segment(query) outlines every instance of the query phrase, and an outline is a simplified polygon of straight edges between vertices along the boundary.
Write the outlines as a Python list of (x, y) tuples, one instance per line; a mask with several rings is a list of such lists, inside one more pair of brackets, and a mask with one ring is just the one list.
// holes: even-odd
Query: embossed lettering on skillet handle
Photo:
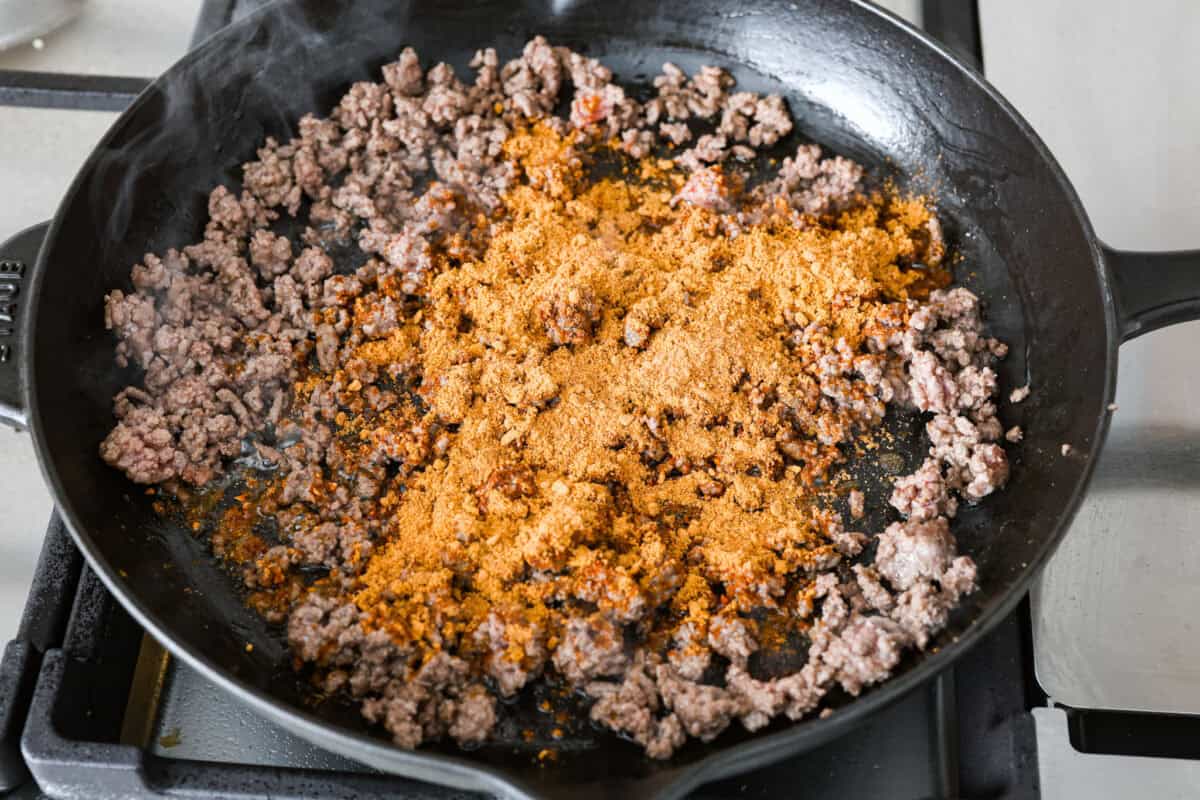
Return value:
[(44, 223), (27, 229), (0, 245), (0, 422), (18, 429), (25, 429), (23, 354), (27, 343), (23, 341), (21, 328), (22, 310), (28, 299), (27, 287), (49, 224)]

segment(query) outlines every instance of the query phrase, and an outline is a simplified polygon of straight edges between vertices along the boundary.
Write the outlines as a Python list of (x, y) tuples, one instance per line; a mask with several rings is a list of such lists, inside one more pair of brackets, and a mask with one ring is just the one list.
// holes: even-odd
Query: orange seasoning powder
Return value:
[(370, 627), (387, 631), (397, 643), (430, 653), (445, 649), (467, 658), (481, 655), (474, 632), (492, 612), (507, 620), (508, 658), (518, 663), (539, 648), (554, 649), (563, 619), (595, 607), (627, 620), (666, 603), (672, 613), (646, 616), (640, 630), (651, 642), (664, 642), (678, 624), (781, 605), (803, 595), (810, 572), (831, 561), (841, 522), (821, 505), (820, 487), (851, 445), (882, 419), (883, 404), (846, 380), (837, 404), (822, 393), (822, 367), (828, 360), (870, 358), (863, 337), (903, 322), (901, 301), (949, 282), (945, 271), (904, 267), (915, 260), (938, 264), (941, 244), (930, 241), (931, 212), (922, 201), (879, 194), (837, 218), (800, 220), (762, 208), (731, 230), (727, 217), (674, 200), (684, 177), (653, 158), (626, 164), (621, 176), (589, 175), (573, 140), (540, 125), (510, 138), (505, 150), (523, 174), (473, 257), (444, 254), (423, 306), (385, 340), (361, 343), (355, 358), (394, 375), (418, 375), (415, 388), (427, 411), (406, 407), (370, 412), (349, 374), (310, 375), (298, 395), (334, 380), (347, 409), (336, 420), (349, 462), (357, 442), (395, 442), (400, 449), (437, 427), (429, 459), (414, 451), (410, 477), (376, 501), (383, 532), (352, 595)]

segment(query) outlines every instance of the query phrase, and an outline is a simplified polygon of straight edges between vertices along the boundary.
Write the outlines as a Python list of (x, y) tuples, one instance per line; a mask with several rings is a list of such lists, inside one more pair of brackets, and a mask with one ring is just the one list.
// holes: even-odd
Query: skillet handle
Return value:
[(20, 307), (27, 299), (24, 294), (50, 223), (43, 223), (27, 229), (0, 245), (0, 422), (22, 431), (26, 426), (24, 387), (24, 365)]
[(1164, 252), (1119, 251), (1101, 245), (1112, 278), (1122, 342), (1159, 328), (1183, 322), (1200, 319), (1200, 250)]

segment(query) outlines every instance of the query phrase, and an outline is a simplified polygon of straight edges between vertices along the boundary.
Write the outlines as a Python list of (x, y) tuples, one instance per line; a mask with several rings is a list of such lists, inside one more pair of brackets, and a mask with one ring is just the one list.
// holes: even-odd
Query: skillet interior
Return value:
[[(48, 479), (81, 546), (122, 600), (175, 651), (240, 691), (256, 693), (268, 713), (321, 744), (391, 770), (463, 786), (495, 786), (494, 766), (535, 791), (604, 784), (608, 775), (637, 779), (645, 786), (682, 786), (684, 768), (716, 754), (685, 780), (732, 772), (825, 740), (927, 677), (961, 650), (954, 640), (973, 637), (1014, 603), (1061, 532), (1099, 440), (1115, 365), (1109, 343), (1112, 319), (1090, 229), (1061, 173), (1027, 127), (970, 75), (890, 18), (866, 7), (814, 0), (758, 3), (731, 11), (715, 0), (645, 4), (634, 0), (529, 2), (358, 2), (352, 5), (300, 0), (278, 4), (219, 35), (179, 63), (124, 115), (90, 160), (62, 205), (35, 277), (27, 334), (31, 333), (30, 417)], [(352, 81), (377, 78), (378, 68), (410, 43), (426, 61), (447, 60), (463, 71), (475, 48), (490, 45), (509, 58), (535, 32), (604, 59), (624, 82), (655, 73), (665, 59), (690, 69), (709, 62), (727, 67), (746, 88), (787, 95), (802, 135), (872, 167), (911, 176), (911, 187), (937, 196), (951, 242), (963, 256), (959, 280), (986, 299), (990, 330), (1013, 347), (1000, 372), (1006, 388), (1032, 381), (1036, 391), (1024, 405), (1000, 411), (1005, 424), (1022, 423), (1028, 438), (1012, 452), (1014, 477), (1007, 489), (957, 521), (960, 547), (979, 562), (982, 589), (963, 604), (935, 645), (938, 655), (908, 659), (903, 675), (825, 720), (778, 726), (733, 750), (746, 735), (733, 731), (710, 745), (689, 745), (668, 765), (649, 763), (629, 744), (583, 730), (576, 743), (590, 742), (586, 755), (536, 768), (530, 754), (502, 744), (469, 755), (409, 754), (360, 736), (367, 732), (354, 711), (327, 703), (306, 719), (294, 710), (301, 700), (281, 638), (239, 602), (231, 583), (189, 531), (166, 523), (150, 509), (151, 498), (100, 462), (96, 447), (112, 425), (110, 397), (132, 377), (112, 367), (112, 340), (103, 327), (103, 294), (128, 284), (128, 270), (144, 253), (195, 241), (202, 235), (206, 192), (219, 181), (231, 186), (265, 135), (287, 138), (301, 114), (326, 114)], [(1077, 456), (1060, 456), (1063, 442), (1074, 444)]]

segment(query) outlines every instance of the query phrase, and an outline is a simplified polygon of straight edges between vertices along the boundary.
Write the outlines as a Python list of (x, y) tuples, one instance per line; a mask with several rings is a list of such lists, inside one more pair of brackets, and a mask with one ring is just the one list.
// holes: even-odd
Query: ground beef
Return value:
[(486, 741), (491, 733), (497, 721), (497, 716), (495, 700), (491, 693), (482, 685), (472, 684), (459, 694), (447, 732), (459, 745), (477, 745)]
[(832, 677), (849, 694), (858, 695), (864, 687), (879, 682), (888, 676), (899, 661), (906, 638), (899, 624), (884, 616), (868, 616), (853, 614), (839, 632), (833, 633), (823, 626), (818, 626), (813, 633), (813, 647), (819, 655), (822, 667), (832, 673)]
[(876, 569), (857, 564), (853, 568), (856, 582), (860, 593), (868, 608), (885, 613), (892, 609), (895, 601), (891, 593), (881, 583)]
[(955, 410), (958, 405), (960, 390), (954, 376), (933, 352), (922, 351), (914, 354), (909, 366), (909, 387), (913, 404), (921, 411), (948, 414)]
[(929, 457), (915, 473), (896, 480), (890, 502), (900, 513), (913, 520), (929, 520), (942, 515), (953, 518), (957, 510), (957, 502), (946, 483), (942, 474), (941, 461)]
[(708, 668), (711, 661), (711, 650), (700, 634), (698, 622), (688, 621), (679, 627), (674, 637), (673, 647), (668, 653), (669, 662), (678, 674), (685, 679), (696, 681), (700, 680)]
[(958, 406), (963, 409), (977, 410), (986, 403), (997, 391), (997, 377), (994, 371), (988, 367), (978, 367), (974, 365), (968, 365), (961, 368), (955, 377), (958, 385)]
[(569, 621), (562, 635), (562, 640), (554, 653), (553, 662), (558, 671), (571, 683), (580, 684), (602, 676), (620, 675), (628, 664), (622, 631), (602, 615), (596, 615), (590, 618), (574, 618)]
[(325, 324), (318, 327), (316, 331), (315, 350), (319, 366), (326, 372), (331, 372), (337, 367), (337, 354), (340, 340), (336, 330), (332, 325)]
[(737, 699), (741, 708), (741, 722), (747, 730), (754, 731), (766, 726), (773, 718), (779, 714), (787, 703), (788, 697), (786, 691), (775, 681), (762, 682), (754, 679), (742, 668), (733, 664), (726, 673), (726, 680), (729, 690)]
[(647, 756), (653, 759), (667, 759), (680, 747), (685, 743), (687, 735), (682, 722), (677, 714), (668, 714), (657, 721), (653, 731), (644, 741), (634, 740), (644, 745)]
[(844, 207), (861, 191), (863, 168), (854, 162), (840, 157), (822, 159), (820, 146), (808, 144), (799, 147), (794, 155), (783, 160), (777, 179), (764, 185), (759, 191), (766, 197), (779, 197), (784, 203), (802, 214), (818, 215), (836, 211)]
[(745, 667), (748, 659), (759, 647), (746, 620), (726, 615), (720, 615), (713, 618), (709, 625), (708, 642), (714, 651), (725, 657), (736, 666)]
[(136, 407), (125, 414), (114, 430), (101, 445), (101, 456), (109, 463), (125, 472), (136, 483), (159, 483), (177, 476), (182, 466), (183, 453), (175, 448), (175, 438), (161, 413), (151, 407)]
[(371, 535), (363, 524), (355, 521), (346, 521), (341, 523), (325, 522), (312, 527), (300, 526), (292, 533), (289, 542), (299, 554), (302, 563), (312, 566), (322, 566), (341, 569), (348, 572), (355, 572), (355, 566), (365, 562), (372, 550)]
[(983, 498), (1005, 484), (1009, 474), (1007, 457), (1003, 449), (998, 444), (981, 444), (974, 447), (971, 453), (963, 479), (965, 484), (964, 493), (973, 500)]
[(588, 684), (587, 693), (596, 698), (590, 713), (592, 720), (613, 730), (623, 733), (645, 748), (650, 758), (666, 758), (685, 742), (687, 735), (678, 716), (673, 713), (660, 714), (662, 706), (658, 689), (645, 664), (639, 658), (630, 668), (620, 684), (602, 683)]
[(323, 662), (343, 655), (339, 650), (350, 644), (356, 644), (362, 640), (363, 632), (360, 626), (358, 609), (353, 604), (339, 604), (336, 600), (313, 593), (302, 603), (295, 608), (289, 617), (287, 633), (289, 643), (300, 658), (306, 661)]
[(690, 128), (685, 124), (681, 122), (676, 122), (672, 123), (663, 123), (659, 125), (658, 131), (660, 136), (674, 145), (681, 145), (692, 139), (692, 134)]
[(696, 206), (716, 211), (724, 211), (730, 207), (730, 188), (723, 173), (718, 168), (697, 168), (677, 194), (676, 199)]
[(683, 154), (684, 163), (694, 169), (700, 169), (702, 164), (713, 164), (724, 160), (727, 154), (728, 143), (724, 135), (710, 134), (705, 134), (698, 139), (694, 147)]
[(780, 97), (776, 95), (756, 98), (753, 115), (754, 123), (748, 131), (748, 142), (753, 147), (772, 146), (793, 129), (792, 119)]
[(952, 467), (964, 467), (969, 460), (972, 449), (983, 440), (981, 432), (967, 417), (956, 415), (935, 415), (926, 425), (926, 431), (931, 442), (930, 456)]
[(381, 723), (401, 746), (414, 747), (426, 739), (436, 739), (448, 734), (462, 745), (478, 744), (486, 739), (496, 724), (495, 699), (482, 685), (467, 682), (467, 663), (443, 652), (434, 657), (405, 680), (394, 679), (389, 682), (381, 695), (362, 702), (362, 712), (368, 721)]
[[(410, 47), (382, 69), (382, 83), (354, 83), (327, 119), (304, 116), (291, 139), (268, 139), (242, 170), (242, 187), (212, 190), (203, 240), (134, 265), (128, 286), (105, 297), (105, 325), (117, 337), (116, 362), (142, 371), (141, 379), (114, 397), (115, 426), (100, 445), (100, 457), (138, 483), (205, 487), (237, 459), (280, 474), (275, 513), (281, 542), (242, 569), (248, 588), (287, 594), (295, 604), (267, 615), (283, 621), (296, 659), (315, 666), (325, 692), (346, 691), (403, 747), (446, 736), (466, 746), (484, 742), (497, 723), (496, 697), (510, 697), (547, 671), (594, 698), (591, 719), (636, 741), (653, 758), (667, 758), (690, 736), (710, 741), (735, 720), (755, 731), (778, 715), (801, 719), (836, 685), (853, 695), (889, 676), (905, 647), (925, 648), (978, 578), (973, 561), (956, 553), (947, 518), (1005, 484), (1010, 469), (1000, 441), (1020, 441), (1019, 427), (1005, 432), (998, 417), (995, 363), (1008, 347), (984, 335), (979, 299), (963, 287), (934, 291), (927, 302), (897, 302), (894, 319), (869, 338), (865, 356), (845, 344), (812, 354), (816, 372), (796, 377), (797, 386), (746, 385), (757, 406), (778, 411), (778, 428), (738, 478), (716, 477), (712, 464), (680, 453), (663, 429), (673, 409), (631, 409), (631, 443), (660, 481), (688, 478), (699, 498), (731, 497), (746, 512), (764, 508), (752, 478), (800, 467), (862, 422), (877, 423), (889, 405), (928, 414), (929, 456), (915, 473), (896, 479), (889, 503), (905, 518), (878, 535), (873, 564), (841, 565), (863, 553), (870, 536), (845, 529), (834, 514), (818, 527), (826, 553), (793, 569), (813, 580), (788, 606), (812, 622), (808, 662), (791, 675), (760, 681), (747, 671), (759, 644), (750, 614), (687, 618), (657, 653), (631, 646), (639, 626), (681, 587), (679, 556), (664, 560), (660, 574), (640, 579), (601, 562), (569, 585), (557, 581), (552, 563), (526, 564), (557, 600), (584, 610), (547, 631), (515, 609), (494, 608), (483, 623), (463, 634), (482, 671), (446, 650), (424, 661), (381, 629), (367, 631), (358, 605), (283, 582), (289, 570), (328, 570), (334, 585), (351, 592), (381, 529), (369, 501), (438, 460), (488, 376), (465, 362), (422, 376), (405, 353), (404, 327), (437, 284), (435, 252), (470, 262), (469, 232), (495, 215), (520, 176), (503, 149), (511, 133), (537, 120), (584, 143), (614, 141), (635, 159), (659, 149), (686, 171), (673, 202), (719, 212), (725, 234), (778, 215), (800, 226), (831, 220), (863, 194), (863, 167), (811, 144), (797, 145), (773, 178), (746, 188), (744, 164), (791, 133), (793, 122), (782, 98), (735, 90), (728, 72), (706, 66), (693, 75), (666, 63), (645, 103), (629, 95), (599, 61), (535, 38), (507, 63), (489, 49), (476, 53), (466, 82), (444, 63), (424, 69)], [(544, 287), (535, 314), (549, 348), (579, 348), (615, 322), (624, 346), (652, 352), (660, 330), (692, 303), (686, 290), (669, 286), (661, 298), (606, 309), (586, 281)], [(505, 397), (514, 411), (512, 430), (499, 435), (502, 447), (519, 440), (519, 414), (534, 413), (568, 396), (532, 354)], [(602, 489), (542, 524), (538, 535), (584, 537), (604, 528), (620, 498)], [(524, 500), (546, 490), (528, 476), (508, 471), (485, 480), (477, 495), (480, 514), (520, 514)], [(733, 573), (720, 577), (729, 595), (764, 608), (783, 606), (783, 579), (748, 584)], [(934, 217), (902, 262), (937, 266), (946, 251), (940, 224)], [(367, 409), (393, 415), (397, 424), (338, 437), (336, 421)], [(346, 355), (365, 340), (392, 349), (387, 367), (369, 366)], [(783, 311), (790, 344), (812, 348), (815, 328)], [(282, 214), (297, 218), (305, 233), (295, 242), (271, 229)], [(442, 632), (435, 598), (427, 599), (420, 624)], [(864, 517), (865, 496), (855, 488), (847, 498), (851, 519)], [(219, 530), (213, 550), (232, 550), (234, 538)], [(342, 254), (356, 244), (364, 259), (347, 264)], [(569, 99), (569, 121), (549, 116)], [(316, 388), (302, 382), (316, 373), (330, 379)], [(1009, 394), (1013, 404), (1026, 398), (1028, 385)], [(759, 211), (736, 211), (744, 197)]]
[(249, 244), (250, 262), (257, 268), (263, 280), (269, 280), (286, 272), (292, 259), (292, 244), (286, 237), (277, 236), (266, 230), (259, 229), (255, 232)]
[(345, 679), (352, 696), (360, 698), (368, 694), (381, 692), (397, 676), (407, 673), (409, 661), (408, 653), (394, 644), (390, 636), (384, 631), (371, 631), (359, 640), (357, 648), (346, 648), (343, 653), (352, 659), (347, 661), (349, 671)]
[(687, 735), (709, 742), (725, 729), (733, 719), (740, 715), (743, 705), (737, 696), (728, 689), (684, 680), (668, 665), (659, 665), (656, 670), (656, 683), (665, 707), (674, 711)]
[(912, 638), (915, 645), (922, 649), (928, 644), (929, 632), (939, 629), (944, 626), (950, 609), (953, 605), (931, 581), (921, 580), (898, 596), (893, 611), (893, 617), (900, 626)]
[(508, 629), (509, 625), (500, 614), (493, 612), (475, 634), (475, 638), (486, 645), (489, 651), (487, 657), (489, 674), (495, 681), (502, 696), (512, 696), (540, 672), (547, 656), (543, 632), (539, 629), (525, 630), (520, 638), (524, 643), (517, 645), (518, 653), (514, 654), (511, 649), (514, 643)]
[(638, 621), (647, 611), (646, 599), (636, 581), (620, 569), (597, 564), (583, 571), (575, 582), (574, 597), (586, 603), (596, 606), (601, 613), (613, 620), (618, 624), (626, 624)]
[(938, 517), (927, 522), (915, 521), (891, 524), (879, 537), (875, 563), (876, 570), (898, 590), (907, 589), (920, 579), (938, 580), (948, 568), (954, 553), (954, 541), (945, 517)]

